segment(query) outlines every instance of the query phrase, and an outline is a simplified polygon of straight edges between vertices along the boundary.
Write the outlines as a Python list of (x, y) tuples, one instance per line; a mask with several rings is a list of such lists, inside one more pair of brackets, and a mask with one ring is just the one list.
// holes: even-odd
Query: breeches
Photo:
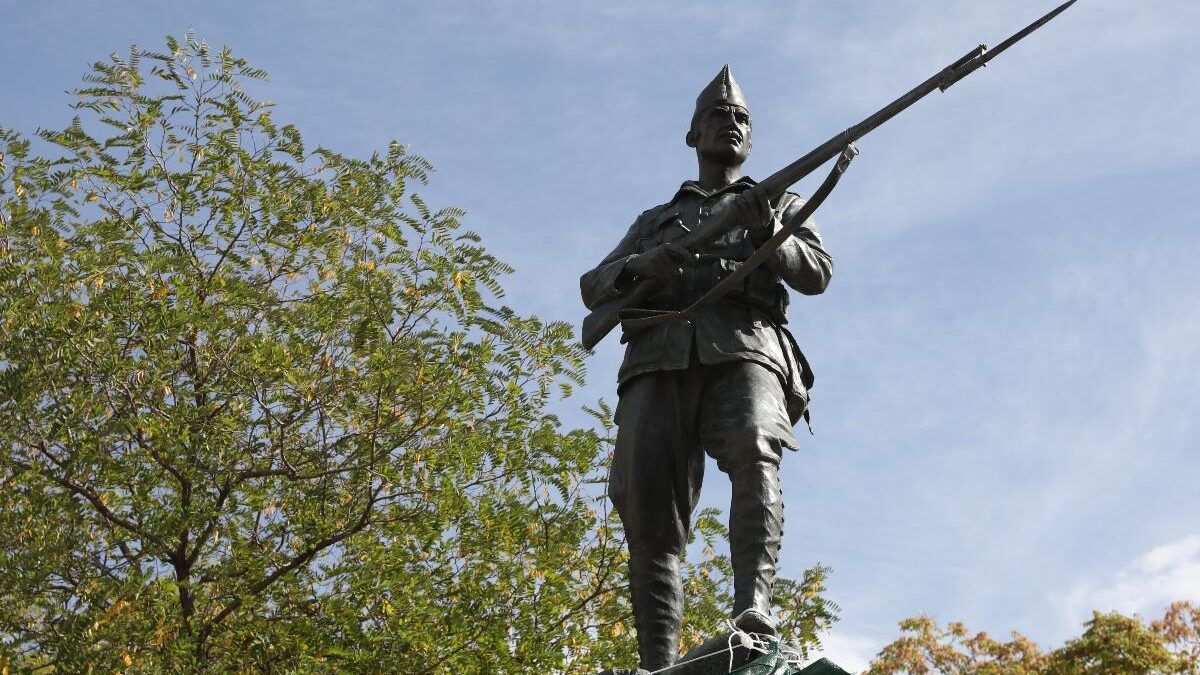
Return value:
[(686, 370), (649, 372), (635, 377), (622, 387), (616, 418), (618, 430), (609, 479), (609, 494), (622, 520), (631, 550), (653, 553), (680, 553), (685, 546), (703, 478), (705, 453), (715, 459), (719, 469), (729, 475), (745, 465), (762, 462), (778, 467), (784, 447), (795, 447), (795, 438), (786, 408), (784, 388), (777, 375), (755, 362), (741, 361), (711, 365), (694, 363)]

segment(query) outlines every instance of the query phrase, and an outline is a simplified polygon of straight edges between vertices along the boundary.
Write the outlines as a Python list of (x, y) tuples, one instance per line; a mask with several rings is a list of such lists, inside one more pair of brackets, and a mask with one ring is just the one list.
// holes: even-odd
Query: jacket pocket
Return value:
[(647, 329), (641, 330), (629, 337), (622, 368), (625, 370), (655, 363), (662, 358), (667, 332), (667, 326), (656, 326)]

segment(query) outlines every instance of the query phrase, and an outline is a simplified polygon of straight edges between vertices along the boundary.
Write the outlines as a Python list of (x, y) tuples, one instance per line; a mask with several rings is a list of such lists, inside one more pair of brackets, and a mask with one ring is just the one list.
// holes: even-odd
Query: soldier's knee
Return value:
[(610, 474), (607, 491), (609, 499), (624, 524), (628, 519), (627, 514), (630, 513), (631, 506), (630, 492), (624, 482), (618, 478)]
[(777, 469), (780, 464), (785, 444), (774, 436), (757, 433), (752, 429), (745, 433), (729, 435), (722, 439), (721, 447), (709, 453), (716, 461), (719, 469), (727, 474), (759, 464)]

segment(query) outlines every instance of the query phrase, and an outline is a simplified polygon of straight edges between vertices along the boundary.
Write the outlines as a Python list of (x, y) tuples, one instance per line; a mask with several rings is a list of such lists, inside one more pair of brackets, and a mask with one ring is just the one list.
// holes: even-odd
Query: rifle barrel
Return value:
[[(1050, 12), (1004, 41), (990, 51), (982, 44), (859, 123), (837, 134), (802, 157), (763, 180), (760, 184), (772, 200), (777, 199), (788, 188), (840, 153), (848, 146), (888, 121), (936, 89), (944, 91), (988, 62), (1074, 4), (1078, 0), (1068, 0)], [(582, 333), (583, 344), (590, 349), (618, 324), (620, 311), (645, 300), (653, 287), (650, 282), (644, 282), (628, 294), (612, 300), (593, 311), (585, 318)], [(680, 243), (690, 250), (698, 250), (720, 238), (732, 225), (733, 209), (725, 209), (710, 217), (704, 226), (689, 234)]]
[[(1069, 0), (1004, 41), (997, 47), (989, 51), (985, 45), (980, 45), (864, 120), (834, 136), (802, 157), (760, 182), (772, 200), (776, 199), (788, 188), (840, 153), (846, 147), (885, 123), (935, 90), (945, 90), (1060, 14), (1078, 0)], [(729, 228), (728, 217), (715, 217), (681, 243), (693, 251), (710, 244), (721, 237)]]

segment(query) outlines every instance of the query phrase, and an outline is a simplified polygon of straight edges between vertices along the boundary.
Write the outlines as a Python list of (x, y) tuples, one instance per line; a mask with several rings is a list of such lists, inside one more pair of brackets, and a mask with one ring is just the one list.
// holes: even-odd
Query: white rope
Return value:
[[(674, 669), (693, 664), (708, 658), (729, 652), (729, 665), (727, 669), (727, 673), (733, 672), (734, 650), (739, 647), (762, 654), (769, 653), (770, 649), (774, 644), (766, 634), (750, 633), (746, 632), (736, 627), (731, 620), (726, 620), (727, 625), (731, 631), (728, 637), (726, 649), (716, 651), (697, 658), (683, 661), (651, 672), (647, 675), (658, 675)], [(738, 644), (734, 645), (734, 638), (737, 638)], [(789, 658), (789, 663), (793, 662)]]
[(798, 670), (807, 664), (808, 659), (797, 649), (791, 646), (785, 646), (780, 642), (779, 649), (780, 653), (788, 663), (791, 668)]

